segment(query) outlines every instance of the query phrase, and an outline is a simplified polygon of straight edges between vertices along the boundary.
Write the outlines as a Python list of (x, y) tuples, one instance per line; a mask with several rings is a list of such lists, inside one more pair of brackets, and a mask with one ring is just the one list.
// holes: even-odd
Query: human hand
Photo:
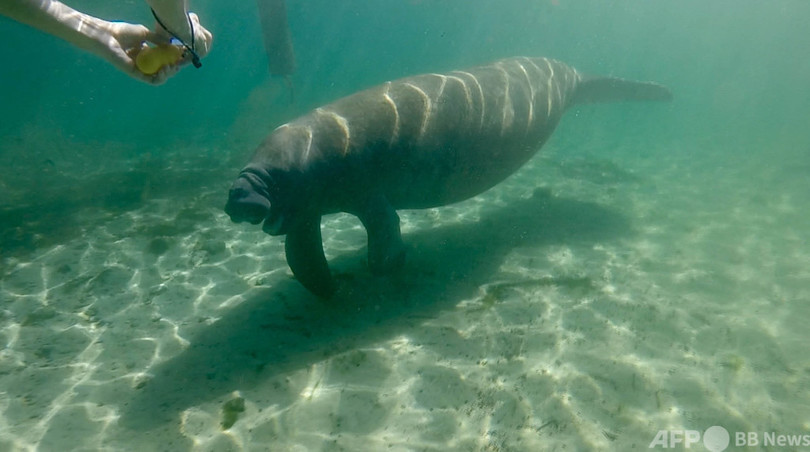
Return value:
[[(138, 80), (155, 85), (161, 85), (174, 75), (184, 66), (191, 62), (193, 56), (185, 50), (182, 56), (176, 63), (163, 65), (156, 73), (150, 75), (142, 72), (135, 63), (138, 54), (147, 46), (147, 42), (155, 44), (170, 44), (172, 36), (161, 26), (156, 24), (156, 31), (152, 31), (141, 25), (122, 22), (107, 22), (104, 28), (108, 30), (109, 35), (103, 48), (102, 56), (125, 73)], [(189, 20), (194, 32), (194, 50), (200, 58), (206, 56), (210, 50), (213, 39), (213, 35), (201, 25), (198, 15), (194, 13), (189, 13)]]
[(195, 50), (201, 58), (207, 55), (213, 42), (213, 34), (201, 25), (198, 15), (194, 13), (188, 13), (192, 23), (192, 27), (194, 27), (195, 44), (196, 46)]
[[(170, 31), (166, 29), (158, 22), (155, 23), (155, 34), (162, 37), (163, 40), (167, 42), (173, 37), (180, 38), (198, 54), (201, 58), (207, 55), (210, 49), (213, 39), (212, 33), (202, 26), (199, 18), (196, 13), (190, 12), (188, 15), (188, 22), (191, 27), (191, 30), (186, 29), (176, 30), (173, 29)], [(182, 33), (181, 35), (175, 36), (170, 33)], [(191, 42), (191, 36), (193, 36), (194, 42)]]
[(156, 73), (149, 75), (145, 74), (136, 66), (135, 61), (138, 54), (147, 46), (146, 42), (151, 42), (157, 44), (166, 44), (170, 41), (161, 34), (150, 31), (145, 26), (123, 22), (108, 22), (106, 28), (109, 36), (103, 44), (101, 56), (125, 73), (138, 80), (155, 85), (161, 85), (178, 72), (182, 66), (190, 61), (190, 56), (185, 56), (175, 64), (164, 65)]
[[(191, 61), (191, 56), (187, 50), (175, 64), (163, 64), (156, 73), (148, 75), (139, 70), (134, 59), (146, 48), (148, 42), (158, 45), (170, 45), (170, 37), (165, 30), (151, 31), (144, 26), (122, 22), (111, 22), (80, 12), (57, 0), (0, 0), (0, 13), (18, 21), (65, 40), (80, 48), (91, 52), (103, 58), (125, 73), (138, 80), (155, 85), (160, 85), (179, 70), (181, 66)], [(181, 8), (171, 18), (170, 26), (175, 22), (182, 25), (183, 39), (192, 47), (197, 55), (201, 57), (209, 52), (213, 35), (201, 25), (196, 14), (186, 14), (185, 3), (171, 3)], [(156, 7), (169, 4), (162, 1), (154, 1), (149, 4)]]

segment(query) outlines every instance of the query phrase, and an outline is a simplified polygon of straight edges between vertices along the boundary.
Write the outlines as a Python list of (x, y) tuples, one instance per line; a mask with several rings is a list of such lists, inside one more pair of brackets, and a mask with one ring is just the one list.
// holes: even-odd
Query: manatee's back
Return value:
[(338, 183), (364, 184), (370, 187), (381, 188), (395, 208), (415, 208), (442, 205), (474, 196), (501, 181), (524, 163), (550, 135), (567, 106), (579, 75), (563, 63), (545, 59), (514, 58), (475, 68), (443, 74), (427, 74), (396, 80), (344, 98), (318, 109), (289, 125), (312, 130), (308, 163), (329, 162), (320, 178), (339, 178)]
[(484, 191), (506, 178), (526, 162), (550, 136), (568, 106), (575, 102), (590, 102), (628, 100), (663, 100), (670, 92), (659, 85), (608, 78), (583, 77), (568, 65), (551, 59), (518, 57), (498, 61), (489, 65), (441, 74), (426, 74), (392, 81), (338, 100), (290, 123), (290, 134), (300, 136), (302, 166), (316, 173), (313, 177), (329, 186), (352, 186), (355, 192), (382, 191), (395, 208), (419, 208), (436, 206), (466, 199)]

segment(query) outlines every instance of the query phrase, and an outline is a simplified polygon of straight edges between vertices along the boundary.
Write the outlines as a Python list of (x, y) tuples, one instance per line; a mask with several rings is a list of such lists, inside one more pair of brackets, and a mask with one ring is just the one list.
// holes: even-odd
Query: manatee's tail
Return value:
[(618, 102), (627, 101), (669, 101), (673, 98), (671, 91), (665, 86), (652, 82), (642, 82), (610, 77), (599, 77), (583, 76), (578, 85), (573, 99), (574, 103)]

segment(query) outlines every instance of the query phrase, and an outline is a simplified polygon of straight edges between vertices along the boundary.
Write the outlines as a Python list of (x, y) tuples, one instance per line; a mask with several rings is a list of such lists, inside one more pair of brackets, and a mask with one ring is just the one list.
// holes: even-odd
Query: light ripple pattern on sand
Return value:
[[(259, 448), (316, 449), (335, 444), (347, 449), (474, 449), (575, 447), (592, 450), (648, 446), (658, 427), (685, 428), (712, 424), (745, 430), (768, 424), (777, 411), (786, 431), (801, 430), (808, 381), (803, 370), (808, 359), (802, 338), (810, 293), (810, 250), (800, 231), (809, 228), (801, 206), (807, 195), (796, 192), (773, 193), (774, 203), (763, 204), (746, 182), (762, 170), (754, 162), (725, 170), (724, 179), (740, 182), (714, 189), (714, 200), (701, 196), (700, 180), (715, 180), (718, 165), (680, 160), (677, 152), (660, 152), (661, 158), (624, 161), (650, 182), (641, 184), (608, 161), (557, 159), (552, 153), (497, 189), (459, 205), (402, 214), (403, 230), (413, 238), (412, 263), (400, 278), (378, 280), (364, 273), (362, 257), (353, 253), (365, 239), (355, 218), (337, 214), (325, 220), (324, 241), (351, 288), (338, 308), (320, 305), (290, 279), (279, 244), (258, 232), (233, 228), (216, 207), (202, 207), (193, 227), (175, 234), (165, 226), (183, 223), (174, 201), (153, 201), (127, 214), (87, 222), (89, 233), (23, 258), (5, 259), (0, 287), (2, 300), (0, 370), (0, 445), (15, 450), (48, 450), (56, 446), (102, 450), (158, 450), (170, 443), (178, 450)], [(237, 396), (245, 398), (245, 408), (231, 428), (222, 430), (222, 403)], [(631, 212), (636, 232), (632, 236), (614, 211)], [(536, 187), (536, 165), (542, 165), (546, 186)], [(691, 168), (688, 184), (683, 183), (684, 167)], [(216, 201), (216, 189), (201, 198)]]

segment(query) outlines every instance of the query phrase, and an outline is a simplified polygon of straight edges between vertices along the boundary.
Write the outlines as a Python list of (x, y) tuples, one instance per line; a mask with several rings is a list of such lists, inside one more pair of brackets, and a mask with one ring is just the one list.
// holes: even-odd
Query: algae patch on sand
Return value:
[(221, 425), (223, 430), (226, 430), (233, 426), (241, 413), (245, 411), (245, 402), (243, 397), (236, 397), (224, 402), (222, 409), (222, 418)]

